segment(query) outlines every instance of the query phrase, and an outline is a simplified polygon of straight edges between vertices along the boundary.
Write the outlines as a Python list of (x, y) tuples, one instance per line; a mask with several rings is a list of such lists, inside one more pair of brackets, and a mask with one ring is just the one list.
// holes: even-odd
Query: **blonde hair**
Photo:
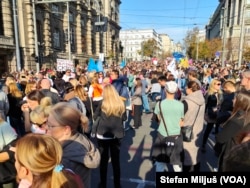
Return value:
[(209, 85), (208, 92), (207, 93), (208, 95), (212, 95), (217, 92), (219, 93), (217, 94), (222, 94), (222, 90), (220, 88), (218, 91), (215, 89), (215, 85), (219, 83), (221, 83), (221, 81), (217, 79), (213, 79)]
[(49, 188), (62, 187), (66, 188), (77, 187), (77, 183), (63, 170), (59, 171), (54, 170), (56, 166), (60, 164), (62, 157), (63, 152), (60, 144), (57, 140), (52, 137), (48, 135), (34, 134), (31, 133), (19, 139), (16, 146), (16, 160), (20, 165), (25, 167), (30, 170), (33, 176), (32, 184), (31, 188)]
[(103, 90), (103, 97), (102, 106), (101, 108), (104, 113), (108, 116), (114, 115), (115, 116), (122, 117), (122, 116), (125, 111), (125, 106), (124, 102), (121, 98), (116, 90), (113, 85), (109, 84), (105, 86)]
[(30, 113), (30, 121), (38, 124), (43, 124), (47, 119), (49, 115), (50, 111), (52, 107), (52, 102), (50, 97), (45, 97), (41, 99), (40, 104), (41, 105), (39, 105), (33, 109)]
[(9, 75), (6, 79), (5, 83), (8, 87), (10, 83), (16, 83), (16, 81), (14, 77), (10, 76)]
[(7, 93), (9, 93), (13, 96), (17, 98), (22, 98), (23, 94), (22, 93), (18, 88), (15, 82), (11, 82), (13, 83), (9, 83), (8, 88), (9, 92)]
[(82, 114), (82, 113), (69, 103), (65, 102), (60, 102), (55, 105), (52, 108), (49, 115), (53, 116), (55, 120), (59, 125), (64, 126), (68, 126), (71, 128), (72, 134), (76, 134), (74, 133), (78, 132), (79, 128), (83, 128), (83, 129), (86, 133), (88, 130), (88, 118)]
[(24, 93), (26, 94), (24, 95), (26, 95), (32, 91), (33, 89), (31, 88), (35, 87), (33, 86), (37, 84), (36, 83), (35, 81), (31, 81), (27, 82)]
[(85, 90), (83, 85), (78, 85), (76, 86), (74, 91), (76, 96), (80, 98), (82, 101), (86, 101), (87, 99), (88, 94), (87, 93)]
[(70, 78), (69, 81), (73, 86), (74, 88), (75, 90), (75, 88), (78, 84), (78, 80), (75, 78)]

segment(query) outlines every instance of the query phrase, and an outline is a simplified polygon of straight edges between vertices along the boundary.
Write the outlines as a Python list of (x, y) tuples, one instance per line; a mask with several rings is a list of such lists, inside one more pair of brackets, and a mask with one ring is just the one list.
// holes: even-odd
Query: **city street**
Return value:
[[(150, 159), (150, 154), (152, 146), (152, 143), (156, 136), (157, 125), (151, 123), (151, 118), (152, 114), (145, 114), (144, 112), (142, 118), (143, 122), (143, 126), (138, 129), (129, 129), (126, 133), (125, 137), (122, 141), (120, 163), (121, 161), (121, 184), (123, 188), (151, 188), (155, 187), (155, 169)], [(203, 154), (202, 159), (201, 171), (212, 172), (216, 166), (217, 160), (213, 152), (212, 148), (214, 135), (211, 133), (210, 137), (207, 144), (207, 152)], [(94, 169), (92, 175), (92, 188), (97, 188), (99, 181), (99, 169)], [(109, 166), (108, 177), (108, 188), (113, 188), (113, 183), (112, 166), (110, 162)], [(133, 119), (130, 124), (133, 125)]]

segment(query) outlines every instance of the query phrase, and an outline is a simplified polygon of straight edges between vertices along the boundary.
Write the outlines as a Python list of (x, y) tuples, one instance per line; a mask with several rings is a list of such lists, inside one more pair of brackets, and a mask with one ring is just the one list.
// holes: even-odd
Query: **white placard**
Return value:
[(57, 71), (67, 71), (65, 70), (70, 69), (73, 73), (74, 71), (74, 66), (72, 61), (71, 60), (61, 59), (57, 59)]

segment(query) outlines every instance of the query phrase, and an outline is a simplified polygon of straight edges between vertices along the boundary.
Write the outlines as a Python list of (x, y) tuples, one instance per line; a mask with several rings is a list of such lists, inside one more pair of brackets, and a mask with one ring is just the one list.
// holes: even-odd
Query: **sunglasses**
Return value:
[(47, 120), (41, 123), (42, 124), (31, 122), (33, 125), (36, 125), (41, 128), (43, 125), (47, 123)]
[(222, 84), (218, 83), (216, 85), (220, 86)]

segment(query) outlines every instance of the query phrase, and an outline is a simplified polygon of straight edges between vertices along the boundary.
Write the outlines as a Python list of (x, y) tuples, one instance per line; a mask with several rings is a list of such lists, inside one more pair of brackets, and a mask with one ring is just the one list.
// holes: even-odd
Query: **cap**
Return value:
[(178, 87), (176, 82), (174, 81), (170, 81), (166, 82), (166, 87), (165, 85), (166, 90), (168, 93), (172, 93), (172, 94), (176, 92)]

